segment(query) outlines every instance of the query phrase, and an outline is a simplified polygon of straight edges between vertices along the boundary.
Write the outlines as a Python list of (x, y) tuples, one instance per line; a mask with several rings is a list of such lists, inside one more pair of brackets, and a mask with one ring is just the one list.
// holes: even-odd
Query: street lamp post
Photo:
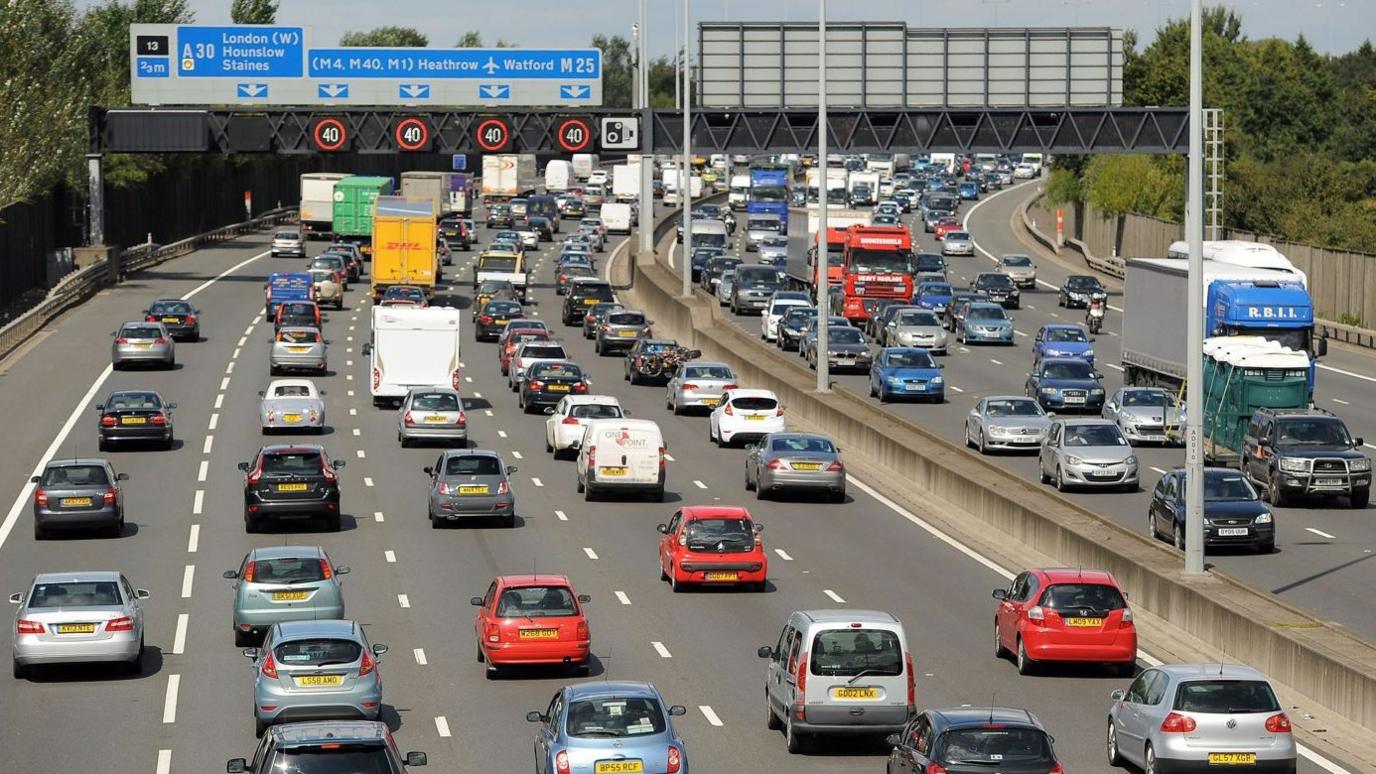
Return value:
[(678, 177), (680, 194), (683, 240), (680, 255), (682, 278), (682, 297), (692, 296), (691, 275), (692, 221), (691, 216), (692, 195), (691, 190), (691, 102), (690, 59), (688, 55), (690, 34), (690, 0), (683, 0), (683, 58), (684, 62), (682, 80), (683, 155)]
[(1204, 469), (1202, 439), (1203, 415), (1203, 270), (1202, 245), (1203, 181), (1202, 0), (1191, 0), (1189, 127), (1189, 154), (1187, 168), (1186, 236), (1189, 247), (1187, 299), (1186, 458), (1186, 476), (1185, 573), (1200, 574), (1204, 572), (1204, 532), (1203, 513)]
[(639, 98), (638, 104), (643, 145), (650, 153), (640, 155), (640, 175), (641, 179), (637, 227), (639, 231), (639, 252), (644, 255), (652, 254), (654, 249), (653, 236), (655, 217), (653, 191), (654, 157), (650, 139), (652, 131), (649, 108), (651, 104), (648, 73), (648, 30), (646, 26), (648, 14), (648, 0), (639, 0), (639, 38), (637, 42), (637, 56), (639, 65), (637, 77)]
[(818, 135), (818, 158), (817, 163), (819, 168), (818, 225), (815, 241), (816, 246), (818, 327), (817, 348), (817, 379), (816, 390), (823, 393), (829, 391), (829, 359), (828, 352), (830, 301), (830, 289), (828, 277), (828, 240), (827, 139), (828, 131), (826, 69), (826, 0), (819, 0)]

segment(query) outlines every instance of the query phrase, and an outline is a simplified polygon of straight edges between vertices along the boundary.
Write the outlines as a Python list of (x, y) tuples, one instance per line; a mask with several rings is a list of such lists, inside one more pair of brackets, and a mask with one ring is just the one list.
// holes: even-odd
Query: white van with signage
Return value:
[(589, 502), (599, 494), (615, 492), (648, 492), (657, 502), (663, 502), (666, 473), (665, 444), (659, 427), (653, 420), (617, 418), (591, 420), (586, 424), (582, 438), (577, 444), (578, 454), (576, 465), (577, 489)]
[(449, 307), (412, 308), (375, 306), (372, 310), (371, 340), (363, 345), (362, 354), (371, 358), (370, 389), (375, 406), (399, 403), (412, 388), (443, 386), (458, 389), (461, 383), (460, 362), (460, 310)]

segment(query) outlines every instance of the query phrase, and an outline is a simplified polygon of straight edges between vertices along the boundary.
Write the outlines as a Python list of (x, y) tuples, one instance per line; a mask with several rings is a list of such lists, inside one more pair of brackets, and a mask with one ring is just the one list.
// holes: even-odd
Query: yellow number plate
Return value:
[(295, 676), (296, 684), (303, 687), (333, 687), (341, 685), (343, 681), (343, 675), (316, 675), (312, 676)]
[(493, 318), (493, 325), (504, 325), (509, 322), (509, 318)]
[(1104, 618), (1094, 618), (1075, 617), (1065, 619), (1067, 626), (1075, 628), (1098, 628), (1103, 626), (1104, 622)]
[(625, 760), (621, 761), (600, 761), (595, 763), (594, 774), (630, 774), (643, 772), (643, 763), (639, 760)]
[(550, 392), (569, 392), (571, 388), (570, 385), (564, 384), (550, 384), (546, 386)]
[(618, 332), (618, 336), (623, 337), (633, 337), (637, 335), (637, 331), (631, 330), (622, 330)]
[(624, 467), (602, 467), (598, 468), (598, 475), (617, 477), (627, 475), (628, 470)]
[(1255, 765), (1256, 761), (1256, 753), (1208, 753), (1208, 763), (1211, 765)]
[(293, 423), (299, 423), (302, 419), (302, 415), (298, 413), (289, 413), (283, 415), (284, 422)]
[(488, 494), (490, 490), (490, 487), (486, 485), (468, 485), (459, 487), (459, 494), (464, 495), (479, 495)]
[(822, 467), (820, 463), (799, 462), (793, 464), (792, 467), (794, 470), (805, 471), (819, 471)]
[(706, 398), (701, 401), (704, 406), (713, 407), (718, 406), (721, 402), (721, 398)]
[(62, 506), (69, 507), (89, 506), (93, 503), (92, 498), (88, 497), (75, 497), (73, 498), (63, 498), (61, 502)]
[(308, 351), (310, 347), (304, 346), (290, 346), (286, 349), (293, 353), (303, 353)]
[(427, 423), (435, 424), (442, 423), (447, 423), (448, 421), (447, 417), (443, 415), (428, 415), (423, 419)]
[(56, 627), (59, 634), (93, 634), (96, 630), (96, 624), (92, 623), (84, 623), (80, 624), (60, 624)]
[(162, 322), (166, 324), (175, 324), (180, 322), (179, 318), (173, 317), (163, 317)]
[[(599, 300), (595, 298), (587, 298), (583, 300), (583, 304), (590, 306), (599, 303)], [(625, 769), (625, 771), (629, 771), (631, 769)], [(635, 769), (638, 771), (640, 769)]]
[(542, 640), (557, 639), (558, 635), (558, 629), (554, 628), (542, 628), (540, 629), (524, 629), (519, 631), (519, 639), (527, 640), (531, 639)]
[(879, 689), (875, 687), (848, 687), (839, 686), (831, 688), (831, 694), (833, 698), (838, 699), (861, 700), (876, 700), (880, 698)]
[(121, 424), (126, 425), (143, 425), (147, 424), (147, 418), (142, 416), (125, 416), (121, 418)]
[(278, 591), (272, 593), (272, 600), (277, 602), (294, 601), (302, 601), (308, 598), (308, 591)]
[(307, 483), (285, 483), (276, 485), (276, 491), (281, 492), (302, 492), (307, 491), (308, 487)]
[(744, 417), (748, 421), (763, 421), (766, 417), (763, 415), (748, 415)]
[(739, 573), (735, 571), (709, 571), (704, 574), (705, 580), (710, 581), (736, 581), (739, 577)]
[(148, 343), (139, 343), (134, 345), (136, 349), (150, 349), (152, 345)]

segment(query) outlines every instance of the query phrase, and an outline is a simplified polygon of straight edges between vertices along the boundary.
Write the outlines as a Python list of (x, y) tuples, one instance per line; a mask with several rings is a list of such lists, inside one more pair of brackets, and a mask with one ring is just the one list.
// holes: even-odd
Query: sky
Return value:
[[(488, 45), (500, 38), (524, 47), (571, 48), (587, 46), (594, 33), (621, 34), (629, 38), (638, 8), (638, 0), (410, 0), (398, 3), (375, 0), (280, 0), (278, 22), (312, 27), (312, 40), (319, 45), (333, 45), (344, 32), (388, 25), (411, 26), (428, 35), (432, 47), (449, 47), (468, 29), (478, 29)], [(830, 0), (827, 18), (842, 21), (904, 21), (911, 27), (1029, 27), (1110, 26), (1137, 30), (1144, 45), (1151, 40), (1153, 30), (1168, 19), (1189, 14), (1188, 0), (841, 0)], [(1224, 0), (1243, 17), (1244, 32), (1249, 38), (1280, 37), (1292, 39), (1301, 31), (1320, 52), (1343, 53), (1356, 48), (1376, 27), (1376, 0)], [(691, 0), (693, 21), (816, 21), (819, 0)], [(656, 56), (673, 52), (682, 16), (681, 0), (649, 0), (651, 55)], [(189, 0), (199, 24), (229, 23), (230, 0)]]

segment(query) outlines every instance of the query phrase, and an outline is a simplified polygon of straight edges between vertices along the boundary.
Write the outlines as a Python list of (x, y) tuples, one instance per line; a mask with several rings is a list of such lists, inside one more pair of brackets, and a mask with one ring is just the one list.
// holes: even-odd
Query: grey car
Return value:
[(969, 233), (964, 231), (947, 232), (942, 241), (941, 255), (946, 256), (974, 256), (974, 242)]
[(954, 317), (953, 332), (963, 346), (973, 343), (994, 343), (1012, 345), (1014, 336), (1013, 320), (1006, 315), (1002, 306), (996, 303), (982, 301), (978, 302), (966, 302)]
[(381, 709), (382, 691), (378, 660), (389, 650), (383, 644), (371, 645), (360, 626), (351, 620), (303, 620), (278, 623), (269, 628), (261, 648), (247, 647), (242, 654), (254, 662), (254, 706), (255, 736), (261, 737), (269, 726), (279, 722), (336, 719), (378, 720)]
[(1037, 276), (1037, 266), (1028, 255), (1015, 254), (1002, 256), (998, 265), (998, 271), (1008, 276), (1018, 288), (1023, 289), (1035, 288)]
[(600, 302), (590, 307), (583, 318), (583, 338), (592, 339), (596, 336), (598, 327), (605, 316), (611, 312), (624, 309), (624, 305), (614, 302)]
[(799, 433), (773, 433), (748, 446), (748, 452), (745, 461), (745, 486), (748, 491), (755, 491), (758, 500), (771, 494), (791, 490), (825, 491), (834, 502), (844, 502), (846, 495), (846, 474), (840, 451), (828, 437), (819, 434)]
[(1172, 394), (1161, 388), (1141, 387), (1126, 387), (1115, 391), (1105, 403), (1101, 413), (1104, 418), (1114, 421), (1131, 443), (1155, 443), (1166, 444), (1176, 442), (1183, 443), (1183, 413)]
[(737, 265), (730, 287), (722, 291), (719, 287), (719, 298), (723, 293), (732, 312), (738, 315), (747, 313), (762, 314), (769, 305), (775, 294), (784, 288), (781, 270), (772, 265)]
[(517, 467), (504, 465), (497, 451), (475, 449), (471, 450), (449, 450), (440, 455), (435, 465), (425, 467), (424, 471), (430, 478), (428, 513), (431, 526), (436, 529), (464, 518), (498, 518), (505, 527), (515, 526), (516, 506), (508, 476), (517, 471)]
[(232, 624), (236, 646), (244, 647), (258, 641), (271, 625), (288, 621), (342, 619), (345, 609), (340, 577), (349, 573), (350, 568), (333, 564), (323, 548), (316, 546), (273, 546), (251, 549), (237, 569), (224, 571), (223, 578), (234, 581)]
[(325, 270), (336, 272), (339, 277), (344, 290), (348, 290), (350, 260), (341, 254), (324, 253), (311, 260), (306, 271)]
[(83, 663), (110, 663), (122, 665), (132, 675), (143, 671), (144, 621), (142, 601), (149, 598), (149, 591), (134, 588), (122, 573), (114, 571), (46, 572), (36, 575), (26, 591), (12, 594), (8, 599), (17, 606), (12, 652), (13, 678), (26, 679), (31, 667)]
[[(815, 348), (818, 335), (818, 318), (814, 308), (811, 318), (805, 324), (799, 341), (797, 351), (800, 358), (808, 358), (808, 348)], [(853, 327), (847, 318), (837, 315), (831, 315), (829, 319), (829, 333), (840, 328)]]
[(266, 390), (260, 392), (260, 426), (262, 434), (266, 435), (279, 430), (308, 430), (319, 434), (325, 431), (325, 415), (324, 392), (318, 390), (314, 383), (306, 379), (280, 379), (271, 381)]
[(596, 328), (594, 347), (597, 354), (603, 356), (622, 354), (633, 346), (638, 339), (652, 335), (651, 325), (654, 321), (648, 319), (644, 313), (636, 310), (616, 309), (606, 313)]
[(1029, 450), (1038, 449), (1047, 436), (1052, 421), (1035, 399), (1026, 396), (1006, 395), (997, 395), (981, 398), (967, 415), (965, 423), (965, 442), (967, 446), (977, 448), (982, 455), (992, 450)]
[[(873, 360), (873, 355), (860, 329), (852, 327), (837, 327), (829, 330), (826, 358), (831, 368), (837, 371), (848, 369), (856, 372), (869, 370)], [(807, 341), (804, 356), (810, 367), (815, 370), (821, 360), (817, 337), (813, 336)]]
[(879, 332), (879, 346), (897, 346), (925, 348), (935, 355), (945, 355), (948, 351), (948, 335), (936, 313), (930, 310), (917, 307), (904, 307), (895, 312)]
[(171, 336), (165, 325), (160, 322), (127, 322), (111, 335), (114, 337), (111, 348), (112, 365), (117, 370), (132, 364), (154, 364), (170, 369), (175, 365), (175, 345)]
[(726, 306), (730, 299), (735, 282), (737, 269), (731, 268), (725, 270), (720, 276), (714, 284), (714, 294), (719, 306)]
[(270, 346), (269, 373), (274, 376), (289, 370), (299, 370), (310, 371), (324, 375), (327, 371), (327, 342), (318, 328), (302, 326), (285, 326), (276, 332)]
[(640, 682), (596, 681), (566, 686), (556, 692), (545, 711), (529, 711), (526, 720), (537, 725), (534, 745), (538, 771), (546, 774), (571, 771), (590, 774), (594, 772), (634, 772), (646, 774), (690, 774), (686, 745), (673, 728), (671, 717), (684, 715), (687, 709), (680, 705), (666, 706), (660, 693), (652, 684)]
[(98, 449), (104, 451), (117, 443), (140, 442), (152, 442), (164, 449), (172, 449), (174, 442), (173, 412), (177, 404), (165, 401), (159, 393), (149, 390), (122, 390), (111, 393), (102, 403), (96, 405), (95, 409), (100, 415), (98, 426)]
[(1115, 488), (1127, 491), (1136, 491), (1139, 481), (1139, 462), (1127, 440), (1115, 424), (1102, 418), (1054, 419), (1040, 448), (1038, 464), (1040, 483), (1053, 483), (1059, 491), (1064, 491), (1071, 487), (1102, 488)]
[(746, 224), (745, 247), (747, 251), (753, 252), (758, 250), (764, 239), (774, 236), (779, 236), (781, 220), (778, 215), (767, 213), (752, 213), (747, 216)]
[(51, 530), (104, 529), (110, 537), (121, 537), (124, 527), (124, 496), (121, 482), (129, 480), (128, 474), (116, 473), (109, 461), (97, 458), (75, 458), (49, 461), (40, 475), (33, 476), (30, 481), (36, 485), (33, 496), (34, 539), (44, 540)]
[(304, 241), (301, 232), (293, 230), (284, 230), (275, 233), (270, 248), (271, 257), (278, 257), (284, 255), (298, 257), (305, 257)]
[(1297, 760), (1297, 748), (1290, 722), (1265, 675), (1249, 666), (1215, 663), (1203, 664), (1170, 664), (1145, 669), (1127, 688), (1113, 691), (1107, 721), (1106, 752), (1111, 767), (1131, 763), (1148, 772), (1210, 771), (1235, 768), (1261, 772), (1295, 772)]
[(284, 772), (318, 771), (361, 771), (406, 774), (408, 767), (426, 766), (428, 759), (426, 754), (418, 751), (407, 752), (404, 756), (397, 749), (390, 730), (386, 724), (378, 721), (314, 721), (282, 724), (269, 728), (252, 759), (238, 758), (228, 760), (225, 771), (231, 774), (280, 774)]
[(398, 442), (403, 448), (418, 441), (438, 441), (462, 448), (466, 447), (468, 440), (467, 417), (461, 397), (457, 391), (448, 387), (411, 388), (402, 401), (397, 413), (398, 431)]
[(780, 235), (765, 236), (761, 239), (757, 249), (760, 255), (760, 263), (778, 266), (786, 263), (788, 258), (788, 237)]
[(737, 377), (729, 365), (720, 362), (690, 361), (683, 364), (667, 383), (665, 400), (666, 408), (680, 415), (687, 409), (701, 407), (710, 411), (720, 403), (724, 392), (737, 387)]

